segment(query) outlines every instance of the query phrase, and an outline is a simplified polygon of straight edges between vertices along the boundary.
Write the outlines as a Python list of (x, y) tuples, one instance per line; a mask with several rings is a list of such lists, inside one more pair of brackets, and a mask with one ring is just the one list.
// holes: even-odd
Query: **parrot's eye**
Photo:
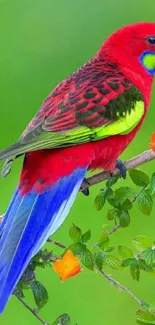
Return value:
[(148, 43), (154, 46), (155, 46), (155, 36), (152, 36), (147, 38)]

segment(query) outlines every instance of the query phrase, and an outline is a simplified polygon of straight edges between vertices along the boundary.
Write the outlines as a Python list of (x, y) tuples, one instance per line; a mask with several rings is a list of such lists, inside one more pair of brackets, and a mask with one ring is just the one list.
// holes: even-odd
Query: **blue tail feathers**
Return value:
[(66, 217), (75, 199), (85, 175), (87, 168), (77, 168), (68, 176), (63, 177), (53, 185), (42, 193), (40, 194), (33, 191), (23, 196), (20, 193), (19, 189), (16, 190), (13, 197), (4, 219), (0, 228), (0, 313), (2, 313), (15, 287), (24, 271), (31, 259), (41, 248), (47, 240), (49, 236), (53, 234), (60, 226)]

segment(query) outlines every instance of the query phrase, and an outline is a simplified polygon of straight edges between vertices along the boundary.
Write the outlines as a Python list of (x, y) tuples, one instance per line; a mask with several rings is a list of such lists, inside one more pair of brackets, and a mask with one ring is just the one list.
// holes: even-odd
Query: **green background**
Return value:
[[(126, 24), (138, 21), (154, 21), (155, 0), (147, 0), (147, 4), (142, 0), (132, 0), (128, 1), (118, 0), (56, 0), (26, 0), (14, 1), (0, 0), (0, 119), (1, 123), (0, 136), (0, 149), (16, 141), (27, 124), (33, 116), (47, 94), (63, 79), (95, 54), (103, 41), (111, 32)], [(119, 292), (98, 274), (85, 270), (81, 274), (62, 283), (52, 269), (38, 271), (38, 278), (48, 287), (50, 299), (48, 304), (41, 312), (42, 317), (51, 322), (59, 315), (65, 312), (70, 314), (72, 320), (71, 324), (85, 325), (124, 324), (135, 324), (135, 311), (138, 306), (125, 292)], [(69, 244), (68, 229), (72, 221), (78, 225), (84, 230), (92, 229), (92, 242), (96, 241), (101, 225), (106, 222), (105, 216), (106, 208), (100, 212), (96, 211), (93, 202), (95, 195), (101, 187), (101, 184), (91, 189), (91, 194), (88, 199), (80, 193), (69, 216), (64, 225), (53, 238)], [(132, 222), (130, 227), (114, 234), (111, 239), (113, 243), (123, 243), (130, 244), (134, 236), (140, 234), (149, 235), (155, 240), (154, 229), (155, 221), (154, 210), (150, 217), (143, 216), (135, 207), (132, 212)], [(153, 98), (148, 115), (142, 129), (134, 141), (123, 155), (123, 159), (133, 156), (148, 148), (151, 134), (155, 129), (154, 123), (155, 119), (155, 95)], [(112, 272), (116, 278), (129, 287), (141, 298), (150, 302), (155, 302), (155, 280), (148, 275), (142, 274), (140, 283), (134, 282), (126, 271), (120, 274)], [(13, 297), (10, 301), (4, 313), (0, 318), (0, 324), (19, 325), (38, 324), (37, 320)], [(0, 213), (4, 212), (14, 189), (18, 181), (18, 176), (21, 166), (21, 162), (17, 161), (14, 166), (12, 172), (6, 180), (0, 179)], [(155, 169), (153, 161), (142, 168), (151, 174)], [(119, 183), (125, 185), (131, 183), (128, 179)], [(32, 298), (28, 293), (28, 301), (33, 304)]]

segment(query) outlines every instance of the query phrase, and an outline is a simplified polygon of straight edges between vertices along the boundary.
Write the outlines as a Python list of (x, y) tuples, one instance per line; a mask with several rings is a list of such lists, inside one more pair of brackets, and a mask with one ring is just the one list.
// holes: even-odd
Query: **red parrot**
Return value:
[(4, 176), (9, 172), (14, 159), (21, 155), (25, 155), (24, 161), (19, 183), (4, 217), (0, 230), (0, 313), (3, 311), (20, 278), (31, 259), (41, 248), (49, 237), (60, 227), (67, 215), (77, 195), (86, 174), (87, 170), (99, 168), (110, 171), (119, 166), (122, 176), (126, 174), (122, 164), (117, 159), (132, 140), (143, 123), (149, 106), (153, 77), (155, 73), (155, 23), (144, 22), (126, 26), (120, 29), (107, 38), (95, 56), (70, 76), (59, 84), (44, 101), (42, 106), (25, 130), (17, 143), (0, 152), (0, 159), (7, 159), (3, 172)]

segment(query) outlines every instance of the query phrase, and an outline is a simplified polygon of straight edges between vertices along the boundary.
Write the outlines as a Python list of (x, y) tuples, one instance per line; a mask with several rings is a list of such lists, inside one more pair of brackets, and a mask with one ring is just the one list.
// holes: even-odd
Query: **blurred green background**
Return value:
[[(94, 55), (105, 38), (116, 29), (126, 24), (139, 21), (154, 21), (155, 4), (154, 0), (141, 1), (105, 0), (64, 0), (20, 0), (0, 1), (0, 118), (1, 124), (0, 135), (0, 150), (15, 141), (16, 141), (27, 124), (41, 104), (46, 95), (63, 79)], [(99, 275), (87, 270), (63, 283), (59, 279), (57, 275), (50, 269), (38, 271), (38, 278), (48, 287), (50, 299), (46, 307), (42, 310), (41, 315), (50, 323), (59, 315), (65, 312), (70, 314), (72, 320), (71, 324), (85, 325), (124, 324), (135, 324), (135, 311), (138, 307), (135, 301), (124, 292), (120, 292)], [(105, 215), (106, 208), (100, 212), (95, 211), (93, 200), (101, 185), (92, 188), (89, 199), (79, 194), (70, 214), (64, 225), (53, 238), (69, 244), (68, 229), (72, 221), (84, 229), (92, 229), (92, 242), (96, 241), (101, 225), (106, 222)], [(135, 207), (132, 213), (132, 222), (129, 228), (114, 234), (111, 239), (113, 243), (119, 243), (130, 244), (134, 236), (139, 234), (148, 235), (155, 239), (154, 229), (155, 221), (154, 210), (150, 217), (143, 216)], [(142, 129), (134, 141), (123, 155), (123, 159), (133, 156), (148, 148), (151, 134), (155, 129), (155, 90), (149, 112)], [(116, 278), (129, 287), (141, 298), (150, 302), (155, 302), (155, 280), (147, 275), (142, 274), (140, 283), (134, 282), (126, 272), (119, 274), (112, 272)], [(9, 303), (4, 313), (0, 318), (0, 324), (19, 325), (38, 324), (37, 320), (13, 297)], [(4, 212), (14, 189), (18, 181), (18, 177), (22, 162), (18, 161), (15, 164), (12, 172), (6, 180), (0, 179), (0, 213)], [(151, 174), (155, 170), (154, 161), (142, 167)], [(28, 294), (28, 301), (33, 304), (33, 298)], [(121, 183), (126, 185), (130, 183), (128, 179)]]

